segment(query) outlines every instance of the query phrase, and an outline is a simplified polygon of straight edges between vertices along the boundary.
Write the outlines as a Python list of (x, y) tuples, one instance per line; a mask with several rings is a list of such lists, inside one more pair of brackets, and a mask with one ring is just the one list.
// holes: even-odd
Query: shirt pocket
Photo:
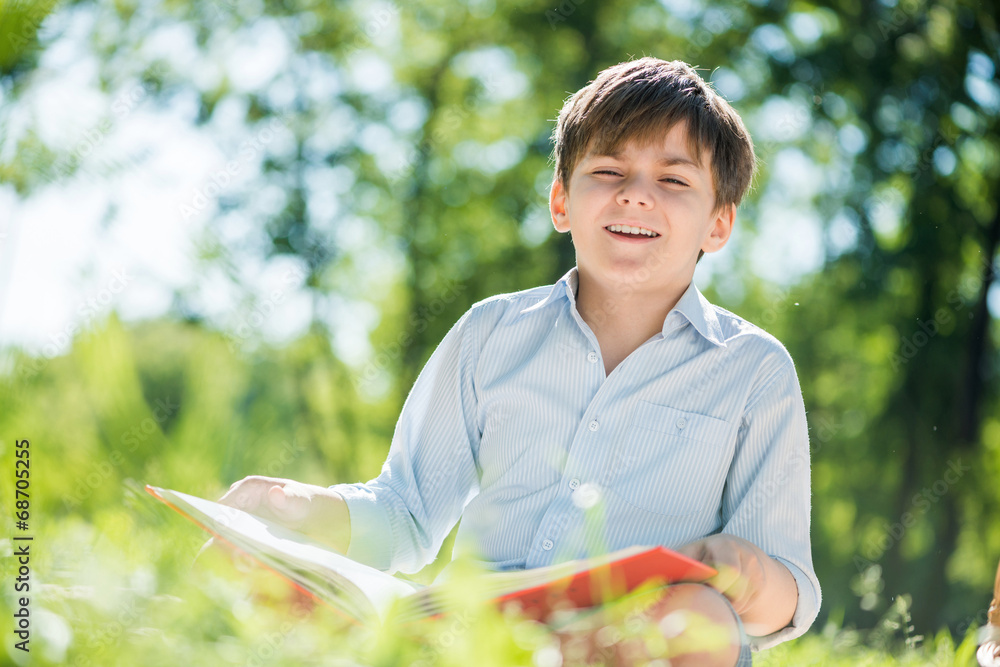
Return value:
[(730, 424), (724, 420), (640, 400), (625, 436), (612, 461), (612, 469), (618, 469), (611, 489), (625, 501), (643, 510), (667, 516), (686, 516), (718, 508), (732, 453)]

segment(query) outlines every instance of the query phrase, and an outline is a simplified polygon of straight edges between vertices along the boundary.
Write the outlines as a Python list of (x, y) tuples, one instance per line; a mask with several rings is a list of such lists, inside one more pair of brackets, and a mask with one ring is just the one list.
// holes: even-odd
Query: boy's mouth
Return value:
[(661, 235), (651, 230), (634, 226), (619, 224), (614, 224), (605, 227), (606, 230), (620, 236), (635, 238), (654, 238)]

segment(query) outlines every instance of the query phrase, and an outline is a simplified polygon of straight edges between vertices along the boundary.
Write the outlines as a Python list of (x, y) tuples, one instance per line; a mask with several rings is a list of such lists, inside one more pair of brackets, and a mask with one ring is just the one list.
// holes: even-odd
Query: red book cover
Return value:
[(526, 612), (539, 618), (545, 617), (555, 608), (580, 608), (594, 606), (620, 597), (643, 585), (669, 584), (684, 581), (703, 581), (718, 573), (713, 568), (662, 546), (658, 546), (545, 583), (507, 594), (497, 598), (500, 603), (518, 602)]

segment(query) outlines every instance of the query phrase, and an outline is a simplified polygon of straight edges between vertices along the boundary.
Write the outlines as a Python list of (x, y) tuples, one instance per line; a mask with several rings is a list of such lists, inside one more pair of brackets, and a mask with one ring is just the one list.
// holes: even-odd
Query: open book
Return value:
[[(295, 531), (238, 509), (182, 493), (146, 485), (147, 491), (227, 544), (287, 578), (295, 585), (359, 623), (385, 623), (391, 614), (395, 622), (405, 622), (448, 612), (449, 606), (441, 593), (443, 585), (424, 586), (393, 576), (352, 560)], [(588, 607), (612, 600), (645, 584), (702, 581), (717, 573), (713, 568), (661, 546), (657, 547), (632, 547), (601, 556), (532, 569), (483, 574), (480, 588), (485, 599), (501, 604), (519, 603), (526, 613), (542, 619), (553, 609)]]

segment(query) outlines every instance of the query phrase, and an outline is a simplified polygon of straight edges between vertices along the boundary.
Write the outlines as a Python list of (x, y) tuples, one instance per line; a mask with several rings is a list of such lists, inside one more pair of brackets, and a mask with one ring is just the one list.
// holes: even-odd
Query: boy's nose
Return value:
[(651, 208), (653, 199), (650, 193), (642, 188), (637, 183), (625, 184), (618, 193), (617, 198), (618, 203), (622, 206), (635, 205), (641, 208)]

